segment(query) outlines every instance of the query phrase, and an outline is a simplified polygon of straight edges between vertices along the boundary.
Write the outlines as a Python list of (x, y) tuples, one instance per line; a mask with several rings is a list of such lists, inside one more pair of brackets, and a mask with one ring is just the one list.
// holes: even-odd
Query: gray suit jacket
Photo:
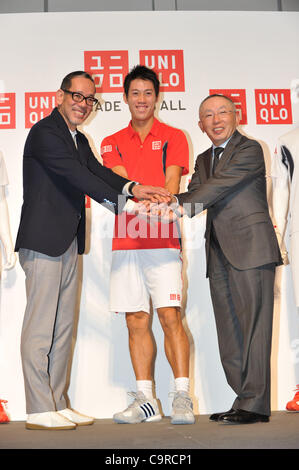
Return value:
[(211, 175), (212, 148), (208, 149), (197, 157), (194, 174), (188, 187), (188, 191), (177, 195), (180, 205), (187, 204), (187, 211), (191, 217), (203, 210), (207, 209), (206, 248), (207, 260), (208, 260), (211, 226), (212, 222), (221, 248), (225, 256), (234, 267), (241, 270), (253, 268), (271, 263), (282, 264), (281, 256), (272, 222), (269, 214), (266, 192), (265, 166), (262, 148), (259, 143), (246, 137), (235, 131), (223, 153), (214, 175)]

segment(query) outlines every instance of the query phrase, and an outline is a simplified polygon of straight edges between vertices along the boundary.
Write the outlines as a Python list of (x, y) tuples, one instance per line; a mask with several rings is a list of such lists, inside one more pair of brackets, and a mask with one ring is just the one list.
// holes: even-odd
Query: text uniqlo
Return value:
[(25, 128), (31, 128), (35, 123), (49, 115), (52, 111), (56, 105), (56, 92), (29, 92), (25, 94)]
[(160, 83), (160, 87), (161, 91), (176, 92), (181, 91), (185, 91), (184, 70), (183, 50), (140, 50), (140, 64), (144, 65), (152, 69), (157, 73)]
[(289, 89), (255, 89), (256, 115), (256, 120), (257, 124), (292, 124), (292, 113), (290, 91)]

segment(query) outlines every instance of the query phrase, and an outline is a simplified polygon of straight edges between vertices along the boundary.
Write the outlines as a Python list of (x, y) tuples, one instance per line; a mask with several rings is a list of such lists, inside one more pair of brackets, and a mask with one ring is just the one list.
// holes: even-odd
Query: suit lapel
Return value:
[(211, 147), (210, 149), (208, 149), (200, 155), (198, 157), (195, 170), (197, 173), (198, 171), (200, 175), (200, 179), (201, 183), (203, 183), (210, 177), (211, 173), (212, 150), (212, 148)]
[(76, 156), (83, 165), (84, 163), (85, 165), (86, 161), (84, 157), (84, 151), (83, 149), (84, 147), (82, 143), (81, 136), (82, 135), (78, 130), (76, 136), (77, 148), (75, 149), (76, 151)]
[(207, 179), (211, 176), (212, 162), (212, 147), (206, 151), (206, 155), (204, 157), (204, 164), (206, 176), (206, 180)]
[(230, 140), (226, 146), (220, 159), (215, 172), (217, 175), (217, 172), (221, 170), (225, 165), (232, 155), (236, 147), (239, 143), (242, 136), (237, 130), (233, 133), (233, 134)]
[(52, 115), (54, 119), (56, 124), (61, 132), (64, 139), (70, 151), (75, 158), (79, 160), (82, 164), (84, 163), (83, 159), (80, 155), (80, 141), (79, 132), (77, 132), (77, 137), (76, 135), (77, 143), (77, 148), (72, 136), (68, 127), (63, 117), (60, 113), (57, 108), (55, 108), (52, 113)]

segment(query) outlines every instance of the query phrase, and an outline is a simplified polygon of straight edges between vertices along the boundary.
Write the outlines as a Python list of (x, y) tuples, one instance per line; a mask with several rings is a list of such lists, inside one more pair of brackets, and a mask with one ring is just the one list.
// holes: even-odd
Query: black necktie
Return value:
[(219, 162), (219, 159), (220, 155), (224, 150), (224, 148), (222, 147), (216, 147), (214, 150), (214, 158), (212, 170), (212, 174), (214, 174), (216, 167)]

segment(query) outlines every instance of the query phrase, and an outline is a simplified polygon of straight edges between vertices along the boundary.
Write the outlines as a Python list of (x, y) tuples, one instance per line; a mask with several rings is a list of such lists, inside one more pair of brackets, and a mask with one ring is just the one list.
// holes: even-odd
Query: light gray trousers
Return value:
[(70, 355), (77, 293), (77, 265), (78, 261), (77, 240), (75, 239), (69, 248), (62, 256), (52, 257), (27, 249), (20, 249), (19, 256), (20, 263), (26, 275), (26, 285), (27, 303), (24, 318), (21, 337), (21, 353), (26, 399), (26, 410), (27, 414), (59, 410), (66, 408), (66, 401), (64, 395), (66, 384), (68, 364)]

